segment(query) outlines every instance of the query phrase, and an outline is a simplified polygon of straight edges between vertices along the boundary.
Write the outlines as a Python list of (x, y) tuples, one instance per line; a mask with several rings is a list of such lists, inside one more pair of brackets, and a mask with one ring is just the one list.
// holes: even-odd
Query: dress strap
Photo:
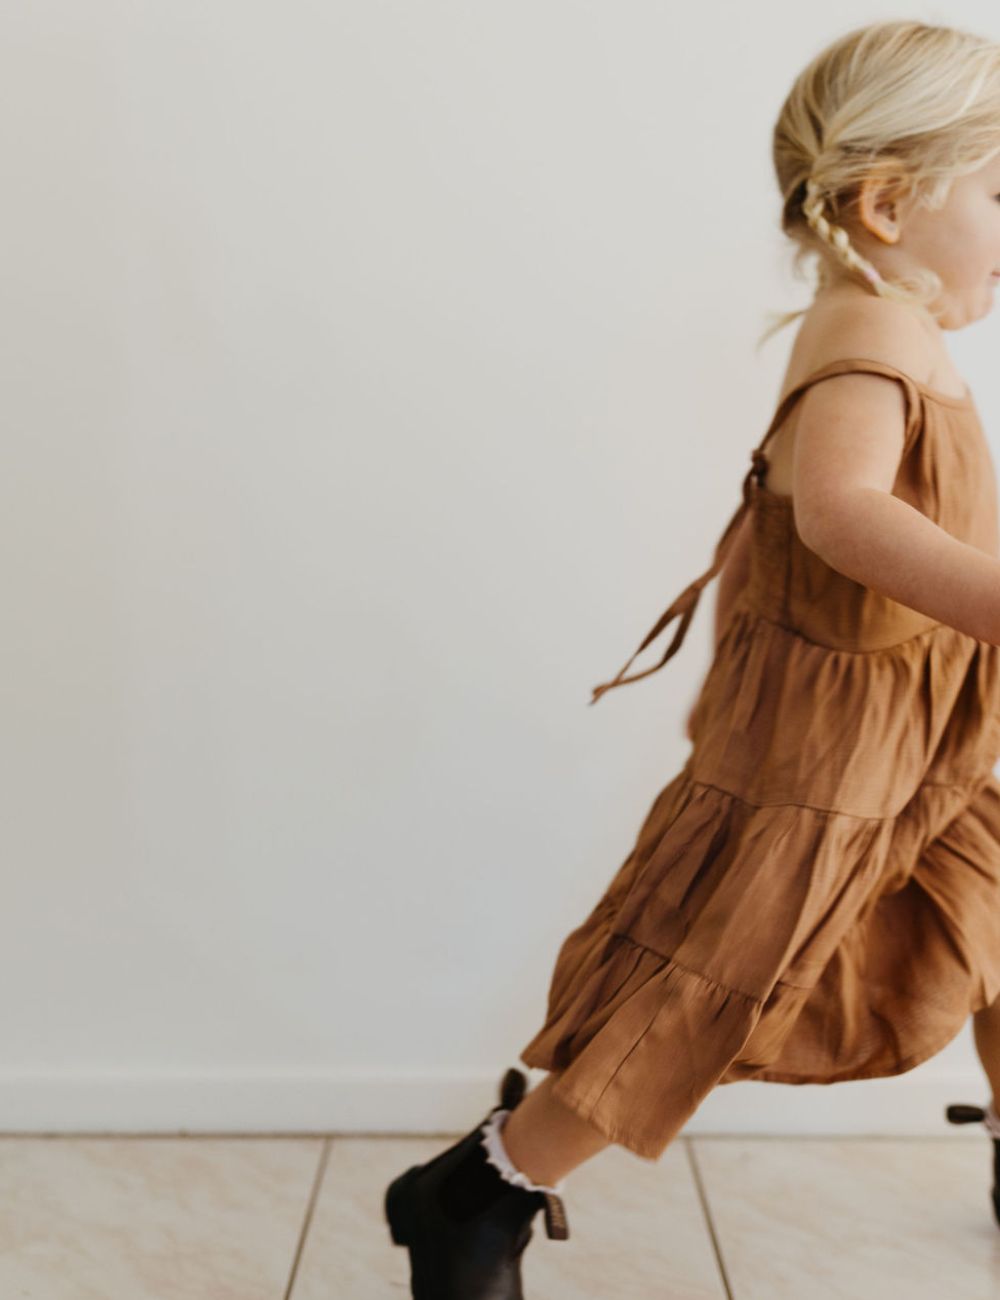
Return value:
[[(760, 443), (751, 451), (751, 465), (742, 482), (742, 500), (717, 543), (710, 567), (686, 587), (664, 611), (631, 656), (612, 680), (594, 687), (589, 704), (594, 704), (607, 691), (615, 687), (639, 680), (659, 670), (680, 648), (704, 588), (723, 566), (742, 522), (762, 481), (768, 463), (764, 447), (784, 420), (798, 397), (814, 383), (835, 375), (859, 371), (881, 374), (900, 381), (906, 390), (907, 414), (904, 446), (908, 448), (921, 419), (920, 391), (912, 378), (890, 364), (867, 358), (845, 358), (831, 362), (812, 373), (795, 386), (782, 398)], [(654, 641), (668, 624), (679, 616), (680, 620), (673, 637), (657, 664), (626, 677), (627, 670), (644, 649)]]
[[(791, 389), (781, 401), (764, 436), (752, 454), (756, 456), (783, 422), (797, 399), (805, 390), (821, 380), (841, 374), (863, 372), (878, 374), (897, 380), (902, 384), (906, 399), (906, 420), (904, 440), (904, 448), (908, 448), (914, 434), (920, 425), (922, 410), (919, 386), (909, 375), (888, 363), (868, 358), (843, 358), (826, 364), (810, 374)], [(766, 464), (766, 457), (761, 457), (762, 466)]]

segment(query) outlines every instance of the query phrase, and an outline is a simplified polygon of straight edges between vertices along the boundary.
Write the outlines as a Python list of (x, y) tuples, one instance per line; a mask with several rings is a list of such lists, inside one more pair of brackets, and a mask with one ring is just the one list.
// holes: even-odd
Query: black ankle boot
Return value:
[[(956, 1103), (946, 1107), (946, 1117), (950, 1123), (961, 1124), (986, 1121), (986, 1111), (983, 1107), (973, 1104)], [(1000, 1139), (991, 1136), (993, 1147), (993, 1185), (990, 1193), (996, 1222), (1000, 1225)]]
[[(540, 1208), (544, 1210), (547, 1237), (563, 1240), (570, 1236), (562, 1199), (556, 1193), (532, 1191), (508, 1182), (488, 1160), (480, 1129), (498, 1107), (494, 1107), (473, 1131), (427, 1163), (409, 1168), (388, 1186), (383, 1205), (393, 1241), (408, 1248), (411, 1268), (411, 1293), (415, 1300), (524, 1300), (519, 1260), (533, 1233), (531, 1222)], [(512, 1111), (525, 1094), (526, 1078), (522, 1072), (509, 1068), (501, 1082), (499, 1107)]]

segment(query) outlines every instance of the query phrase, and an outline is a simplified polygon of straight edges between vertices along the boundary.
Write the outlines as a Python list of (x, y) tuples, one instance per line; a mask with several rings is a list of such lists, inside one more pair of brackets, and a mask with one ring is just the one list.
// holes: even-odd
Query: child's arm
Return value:
[(934, 619), (981, 640), (1000, 645), (1000, 558), (958, 540), (891, 491), (904, 445), (905, 395), (898, 382), (865, 373), (846, 373), (817, 383), (802, 397), (793, 451), (793, 494), (796, 529), (805, 544), (839, 572)]

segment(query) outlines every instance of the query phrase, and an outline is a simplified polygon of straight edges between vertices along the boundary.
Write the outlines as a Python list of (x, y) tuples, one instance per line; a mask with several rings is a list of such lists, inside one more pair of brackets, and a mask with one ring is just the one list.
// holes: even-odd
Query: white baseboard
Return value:
[[(0, 1071), (0, 1134), (146, 1134), (401, 1135), (420, 1136), (461, 1134), (498, 1103), (498, 1089), (506, 1064), (491, 1070), (391, 1070), (327, 1068), (253, 1068), (217, 1070)], [(715, 1088), (681, 1132), (685, 1135), (982, 1136), (980, 1125), (953, 1126), (944, 1119), (945, 1106), (952, 1102), (985, 1103), (989, 1097), (980, 1068), (932, 1062), (893, 1078), (825, 1085), (791, 1085), (746, 1081)], [(512, 1061), (533, 1087), (545, 1074)]]

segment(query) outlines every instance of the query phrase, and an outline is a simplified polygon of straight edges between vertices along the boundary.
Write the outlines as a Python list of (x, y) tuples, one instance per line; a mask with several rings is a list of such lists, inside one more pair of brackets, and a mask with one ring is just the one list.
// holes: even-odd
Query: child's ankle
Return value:
[(485, 1123), (481, 1126), (482, 1144), (486, 1149), (488, 1163), (498, 1170), (505, 1180), (528, 1190), (546, 1191), (560, 1193), (564, 1185), (562, 1181), (552, 1184), (534, 1183), (524, 1172), (515, 1166), (508, 1153), (501, 1136), (501, 1131), (505, 1125), (510, 1112), (502, 1108), (496, 1108)]

